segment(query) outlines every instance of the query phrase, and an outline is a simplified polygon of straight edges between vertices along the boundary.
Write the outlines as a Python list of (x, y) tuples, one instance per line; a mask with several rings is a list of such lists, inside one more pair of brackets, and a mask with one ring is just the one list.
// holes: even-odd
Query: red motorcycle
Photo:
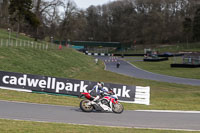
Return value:
[(94, 103), (96, 104), (91, 104), (91, 101), (96, 97), (91, 96), (91, 94), (89, 93), (81, 93), (80, 98), (84, 97), (87, 99), (82, 100), (80, 103), (80, 107), (82, 111), (87, 112), (92, 112), (93, 110), (100, 111), (105, 111), (117, 113), (122, 113), (124, 109), (123, 105), (119, 103), (118, 98), (114, 93), (110, 93), (109, 95), (109, 93), (102, 95), (100, 99), (96, 102)]

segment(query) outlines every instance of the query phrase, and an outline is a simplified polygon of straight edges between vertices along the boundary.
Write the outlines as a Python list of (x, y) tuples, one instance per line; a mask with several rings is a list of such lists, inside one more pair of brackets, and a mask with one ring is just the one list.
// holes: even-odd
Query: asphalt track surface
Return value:
[(165, 112), (159, 111), (161, 112), (135, 111), (125, 111), (121, 114), (117, 114), (105, 112), (95, 112), (87, 113), (83, 112), (77, 107), (60, 106), (41, 104), (37, 104), (3, 101), (0, 100), (0, 118), (7, 119), (22, 120), (31, 121), (50, 122), (65, 123), (76, 124), (87, 125), (110, 126), (122, 127), (139, 128), (162, 129), (177, 130), (200, 131), (200, 112)]
[[(158, 81), (172, 83), (183, 84), (187, 85), (200, 86), (200, 80), (194, 79), (182, 78), (170, 76), (158, 74), (146, 71), (136, 67), (136, 66), (133, 65), (119, 57), (119, 58), (108, 57), (104, 56), (105, 57), (96, 57), (104, 61), (106, 66), (106, 70), (117, 73), (141, 79), (155, 80)], [(120, 67), (118, 68), (117, 69), (116, 64), (119, 60), (120, 64)], [(132, 57), (130, 58), (135, 58), (133, 57)], [(138, 60), (140, 60), (139, 58)]]

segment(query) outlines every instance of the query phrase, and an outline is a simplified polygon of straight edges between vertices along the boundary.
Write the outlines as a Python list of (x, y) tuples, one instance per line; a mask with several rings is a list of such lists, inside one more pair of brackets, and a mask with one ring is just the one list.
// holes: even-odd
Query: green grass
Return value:
[[(55, 123), (37, 122), (24, 121), (14, 120), (10, 120), (0, 119), (0, 132), (3, 133), (46, 133), (100, 133), (104, 132), (115, 133), (170, 133), (189, 133), (186, 131), (159, 130), (145, 129), (126, 128), (118, 127), (108, 127), (98, 126), (80, 125), (67, 124), (59, 123)], [(192, 132), (194, 133), (198, 133), (197, 130), (196, 132)]]
[(16, 72), (28, 73), (35, 74), (52, 76), (65, 77), (69, 77), (71, 78), (76, 76), (80, 73), (85, 71), (88, 69), (94, 69), (97, 67), (93, 62), (95, 61), (91, 58), (89, 58), (83, 54), (79, 53), (72, 49), (60, 50), (55, 50), (49, 51), (36, 49), (32, 48), (22, 47), (1, 47), (0, 50), (0, 70), (2, 70)]
[[(8, 41), (10, 44), (11, 45), (16, 45), (16, 41), (18, 41), (18, 46), (20, 41), (21, 41), (23, 45), (25, 42), (27, 46), (29, 42), (30, 43), (34, 43), (36, 46), (36, 43), (41, 45), (42, 44), (48, 44), (51, 42), (46, 42), (42, 40), (35, 41), (35, 39), (30, 37), (29, 35), (26, 35), (22, 33), (19, 33), (18, 37), (17, 38), (17, 33), (15, 32), (10, 32), (10, 34), (7, 30), (3, 29), (0, 28), (0, 45), (2, 41), (4, 44), (5, 45), (7, 45)], [(9, 36), (10, 36), (10, 40), (9, 41)]]
[(168, 44), (148, 44), (144, 45), (140, 44), (135, 45), (133, 49), (129, 49), (120, 51), (115, 51), (112, 53), (127, 54), (144, 54), (144, 49), (149, 49), (149, 48), (153, 50), (158, 51), (160, 53), (170, 52), (174, 53), (183, 52), (200, 52), (200, 42), (196, 42), (194, 43), (188, 43), (190, 44), (184, 43)]
[(196, 42), (194, 43), (187, 43), (189, 44), (185, 43), (179, 43), (171, 45), (164, 45), (164, 47), (162, 46), (158, 46), (154, 49), (162, 53), (163, 52), (200, 52), (200, 42)]
[[(3, 39), (8, 39), (9, 37), (9, 33), (8, 31), (4, 29), (0, 29), (0, 38)], [(18, 39), (27, 40), (33, 41), (34, 39), (24, 35), (20, 34), (19, 33)], [(11, 39), (17, 39), (16, 34), (16, 32), (10, 32), (11, 33), (10, 36)]]
[[(171, 57), (170, 57), (168, 61), (156, 62), (146, 62), (136, 61), (133, 59), (125, 59), (130, 62), (136, 66), (142, 69), (152, 72), (156, 73), (161, 74), (172, 76), (187, 78), (200, 79), (200, 68), (172, 68), (171, 69), (170, 64), (175, 63), (182, 63), (182, 58), (180, 57), (175, 57), (177, 58)], [(141, 56), (141, 60), (143, 59)]]

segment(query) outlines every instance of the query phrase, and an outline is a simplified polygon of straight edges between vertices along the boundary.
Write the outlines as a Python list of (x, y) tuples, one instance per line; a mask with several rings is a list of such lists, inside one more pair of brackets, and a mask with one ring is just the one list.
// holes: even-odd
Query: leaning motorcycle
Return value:
[(95, 104), (91, 104), (91, 101), (96, 97), (91, 96), (91, 94), (89, 93), (81, 93), (80, 98), (84, 97), (87, 99), (82, 100), (80, 103), (80, 107), (82, 111), (87, 112), (92, 112), (93, 110), (100, 111), (105, 111), (117, 113), (119, 114), (123, 112), (124, 108), (122, 104), (119, 103), (118, 98), (115, 94), (108, 94), (101, 97)]

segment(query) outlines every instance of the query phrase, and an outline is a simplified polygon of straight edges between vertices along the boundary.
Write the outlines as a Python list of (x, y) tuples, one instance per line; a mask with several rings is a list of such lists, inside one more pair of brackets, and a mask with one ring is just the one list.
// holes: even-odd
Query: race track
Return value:
[(137, 111), (125, 111), (121, 114), (107, 113), (97, 112), (85, 113), (80, 110), (79, 107), (74, 107), (60, 106), (40, 104), (22, 103), (18, 102), (0, 101), (0, 118), (20, 120), (38, 121), (49, 122), (69, 123), (74, 124), (92, 125), (111, 126), (123, 127), (140, 128), (164, 129), (170, 129), (196, 131), (200, 131), (200, 112), (159, 112)]
[[(73, 124), (90, 125), (108, 126), (125, 127), (137, 128), (160, 129), (178, 130), (195, 131), (200, 131), (200, 111), (176, 111), (178, 112), (170, 111), (125, 111), (121, 114), (117, 114), (105, 112), (97, 112), (85, 113), (81, 111), (79, 107), (58, 106), (54, 105), (40, 104), (25, 103), (19, 102), (14, 102), (4, 101), (0, 100), (0, 118), (7, 119), (20, 120), (37, 121), (48, 122), (69, 123)], [(195, 85), (200, 86), (200, 80), (187, 79), (168, 76), (156, 74), (142, 70), (136, 67), (125, 61), (120, 59), (120, 64), (121, 62), (120, 68), (116, 68), (116, 62), (105, 62), (106, 66), (106, 70), (126, 75), (138, 78), (154, 80), (166, 82), (182, 84)], [(108, 60), (109, 57), (97, 57), (103, 60)]]
[[(96, 58), (98, 58), (104, 61), (106, 66), (106, 70), (117, 73), (125, 75), (132, 77), (143, 79), (154, 80), (164, 82), (173, 83), (189, 85), (200, 86), (200, 80), (194, 79), (182, 78), (170, 76), (163, 75), (150, 72), (140, 69), (133, 65), (128, 62), (125, 61), (120, 57), (116, 59), (112, 60), (112, 57), (107, 57), (109, 56), (100, 57), (100, 56)], [(117, 64), (116, 60), (120, 62), (120, 67), (118, 68), (116, 68), (116, 64)]]

